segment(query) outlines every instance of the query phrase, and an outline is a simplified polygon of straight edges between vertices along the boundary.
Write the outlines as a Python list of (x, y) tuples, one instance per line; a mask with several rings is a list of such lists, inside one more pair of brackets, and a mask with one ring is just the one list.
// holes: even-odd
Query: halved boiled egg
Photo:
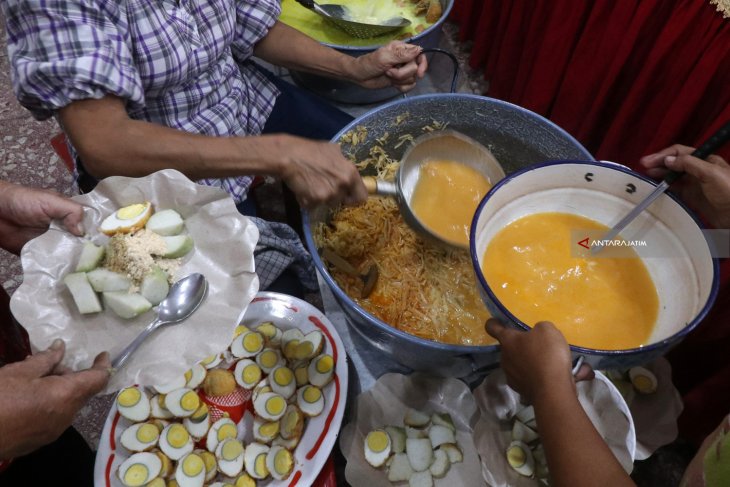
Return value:
[(161, 432), (159, 440), (159, 446), (163, 453), (168, 456), (171, 460), (178, 460), (187, 454), (193, 451), (193, 441), (190, 435), (183, 425), (178, 423), (171, 423)]
[(273, 392), (269, 384), (268, 377), (263, 378), (254, 388), (252, 392), (251, 399), (251, 403), (255, 403), (257, 397), (262, 393), (269, 392)]
[(244, 472), (236, 478), (234, 482), (233, 487), (256, 487), (256, 480), (247, 473)]
[(285, 357), (289, 359), (296, 359), (297, 351), (299, 344), (304, 340), (304, 334), (297, 328), (292, 328), (283, 332), (281, 340), (281, 348)]
[(168, 485), (162, 477), (158, 477), (147, 483), (145, 487), (165, 487)]
[(205, 481), (208, 482), (212, 480), (217, 474), (217, 462), (215, 454), (206, 450), (196, 449), (192, 452), (194, 453), (202, 458), (204, 462), (205, 466)]
[(159, 459), (155, 454), (147, 452), (133, 454), (122, 463), (118, 470), (118, 475), (123, 484), (128, 487), (137, 487), (145, 485), (159, 475), (161, 468), (161, 463)]
[(168, 456), (159, 450), (155, 450), (151, 453), (153, 453), (160, 459), (161, 463), (161, 470), (159, 476), (163, 478), (168, 478), (172, 476), (174, 472), (174, 465)]
[(157, 443), (160, 432), (155, 424), (147, 423), (136, 423), (124, 430), (120, 439), (121, 444), (128, 450), (132, 452), (142, 452), (152, 449)]
[(255, 330), (263, 335), (268, 346), (274, 347), (278, 347), (281, 342), (281, 338), (283, 334), (282, 330), (274, 325), (272, 322), (266, 322), (260, 324)]
[(506, 452), (507, 461), (512, 468), (520, 474), (527, 477), (531, 477), (534, 473), (534, 460), (529, 447), (524, 443), (520, 441), (512, 441), (509, 446)]
[(264, 479), (269, 476), (269, 471), (266, 465), (266, 458), (269, 451), (269, 447), (265, 445), (255, 442), (251, 442), (246, 448), (244, 454), (244, 461), (246, 472), (252, 477), (256, 479)]
[(196, 392), (187, 388), (180, 388), (165, 395), (165, 406), (174, 416), (182, 418), (191, 416), (200, 406), (200, 398)]
[(260, 393), (254, 402), (254, 410), (256, 414), (265, 419), (271, 421), (275, 421), (280, 419), (284, 415), (287, 404), (285, 398), (280, 395), (273, 392)]
[(391, 451), (391, 443), (390, 438), (386, 431), (379, 428), (368, 433), (364, 441), (364, 454), (365, 458), (370, 465), (377, 468), (383, 465), (390, 455)]
[(234, 371), (234, 377), (238, 385), (245, 389), (250, 390), (254, 388), (261, 380), (262, 376), (262, 371), (259, 365), (251, 359), (242, 359), (236, 363)]
[(150, 403), (149, 399), (144, 391), (138, 387), (132, 386), (121, 390), (117, 396), (116, 401), (118, 412), (124, 417), (132, 421), (137, 422), (145, 421), (150, 416)]
[(308, 368), (310, 361), (306, 360), (293, 361), (290, 366), (294, 373), (297, 387), (300, 387), (304, 385), (309, 383), (309, 379)]
[(256, 362), (261, 368), (264, 373), (268, 374), (276, 367), (280, 365), (285, 365), (286, 361), (278, 349), (265, 348), (255, 358)]
[(267, 444), (272, 442), (280, 432), (280, 421), (268, 421), (255, 415), (253, 423), (253, 436), (256, 441)]
[(296, 390), (296, 382), (293, 371), (285, 366), (277, 366), (269, 375), (269, 384), (274, 392), (287, 399), (293, 395)]
[(201, 365), (207, 369), (211, 369), (217, 366), (222, 360), (222, 356), (220, 353), (207, 357), (200, 362)]
[(233, 339), (246, 332), (251, 331), (246, 325), (240, 324), (239, 325), (238, 324), (234, 330), (233, 337)]
[(165, 384), (153, 385), (153, 388), (160, 394), (167, 394), (172, 391), (178, 389), (185, 387), (187, 380), (184, 375), (182, 375), (177, 377), (173, 380)]
[(327, 385), (333, 378), (335, 365), (333, 357), (327, 354), (323, 354), (314, 358), (310, 363), (307, 370), (308, 374), (309, 382), (313, 385), (321, 388)]
[(299, 443), (301, 439), (301, 435), (289, 439), (285, 439), (279, 436), (272, 441), (272, 446), (281, 446), (285, 448), (290, 451), (294, 451)]
[(324, 337), (321, 331), (317, 330), (314, 330), (304, 335), (297, 346), (294, 356), (295, 359), (310, 359), (321, 352), (324, 344)]
[(215, 454), (218, 464), (218, 470), (226, 476), (233, 477), (242, 472), (244, 460), (244, 448), (242, 443), (238, 440), (234, 438), (227, 438), (219, 443)]
[(303, 414), (299, 408), (295, 405), (291, 404), (287, 406), (285, 413), (279, 421), (280, 426), (279, 433), (283, 439), (290, 439), (300, 437), (303, 431), (305, 419)]
[(291, 452), (280, 446), (274, 446), (269, 451), (266, 458), (266, 465), (272, 477), (278, 480), (284, 480), (288, 478), (292, 471), (294, 466), (294, 462)]
[(184, 374), (186, 381), (185, 387), (191, 389), (195, 389), (199, 387), (205, 379), (207, 372), (206, 368), (202, 364), (198, 363), (198, 364), (193, 365), (193, 367)]
[(657, 391), (658, 383), (656, 376), (649, 370), (643, 367), (636, 366), (631, 368), (628, 374), (632, 384), (636, 390), (638, 392), (642, 394), (651, 394)]
[(196, 439), (200, 439), (206, 436), (210, 427), (210, 420), (209, 409), (206, 403), (201, 402), (199, 408), (190, 416), (183, 419), (183, 424), (190, 434), (192, 436)]
[(194, 453), (189, 453), (182, 458), (178, 463), (175, 473), (175, 479), (180, 487), (203, 487), (205, 480), (205, 464), (203, 459), (198, 455)]
[(144, 227), (152, 214), (153, 209), (150, 202), (144, 202), (130, 205), (119, 209), (114, 213), (105, 218), (100, 225), (101, 232), (109, 236), (121, 233), (132, 233)]
[(235, 338), (231, 344), (231, 352), (235, 358), (248, 358), (253, 357), (263, 350), (264, 346), (264, 338), (260, 333), (253, 331), (247, 331)]
[(154, 396), (150, 400), (150, 406), (151, 410), (150, 415), (152, 418), (161, 419), (170, 419), (175, 416), (165, 407), (165, 394), (159, 394)]
[(234, 421), (227, 417), (223, 417), (216, 421), (211, 426), (206, 439), (206, 447), (210, 452), (214, 452), (220, 442), (228, 438), (236, 438), (238, 434), (237, 426)]
[(310, 385), (306, 385), (297, 391), (297, 405), (304, 414), (310, 417), (318, 416), (323, 410), (325, 405), (325, 401), (321, 391), (318, 387)]

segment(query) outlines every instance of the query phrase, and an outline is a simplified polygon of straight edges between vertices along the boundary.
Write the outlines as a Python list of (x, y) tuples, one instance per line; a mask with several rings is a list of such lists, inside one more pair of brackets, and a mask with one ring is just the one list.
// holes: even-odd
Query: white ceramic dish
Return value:
[[(269, 320), (282, 330), (298, 328), (305, 333), (319, 329), (325, 336), (324, 353), (331, 354), (335, 360), (335, 374), (332, 382), (323, 388), (325, 407), (321, 415), (308, 420), (301, 440), (294, 452), (294, 469), (286, 481), (266, 480), (257, 484), (273, 487), (294, 486), (308, 487), (312, 485), (329, 456), (338, 436), (344, 412), (348, 381), (346, 353), (340, 338), (331, 322), (318, 310), (308, 303), (297, 298), (277, 293), (264, 292), (258, 293), (249, 306), (241, 323), (250, 327)], [(111, 409), (106, 420), (97, 452), (94, 476), (96, 487), (124, 487), (116, 475), (117, 468), (130, 455), (119, 443), (121, 433), (132, 423), (119, 415), (115, 403)], [(238, 430), (246, 429), (250, 413), (246, 412)], [(244, 438), (250, 435), (250, 431), (243, 431)], [(251, 395), (246, 391), (246, 399)]]
[[(648, 246), (634, 248), (642, 259), (656, 287), (659, 298), (659, 312), (655, 327), (647, 345), (638, 348), (623, 350), (596, 350), (572, 345), (573, 352), (584, 357), (595, 369), (624, 368), (653, 360), (673, 347), (702, 320), (715, 300), (719, 283), (719, 267), (703, 234), (698, 220), (673, 196), (666, 194), (659, 198), (651, 207), (636, 218), (622, 233), (625, 240), (644, 240)], [(656, 187), (655, 183), (623, 166), (608, 162), (559, 161), (535, 165), (509, 175), (492, 188), (479, 205), (472, 224), (470, 239), (470, 251), (482, 297), (492, 315), (523, 329), (529, 328), (501, 303), (490, 288), (481, 269), (485, 250), (496, 233), (515, 220), (534, 213), (559, 212), (583, 216), (610, 227), (615, 224)]]

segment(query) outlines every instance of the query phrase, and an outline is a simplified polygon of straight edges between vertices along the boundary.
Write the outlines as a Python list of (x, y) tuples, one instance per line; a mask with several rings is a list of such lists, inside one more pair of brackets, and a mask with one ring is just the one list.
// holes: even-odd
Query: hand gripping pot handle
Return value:
[[(715, 151), (724, 145), (730, 138), (730, 120), (728, 120), (708, 139), (698, 148), (690, 154), (700, 159), (705, 159)], [(684, 173), (671, 171), (665, 176), (664, 179), (669, 185), (681, 177)]]

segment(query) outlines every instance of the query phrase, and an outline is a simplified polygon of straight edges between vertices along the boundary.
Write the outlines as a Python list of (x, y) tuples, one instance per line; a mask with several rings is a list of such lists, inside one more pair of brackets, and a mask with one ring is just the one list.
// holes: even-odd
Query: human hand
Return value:
[(355, 165), (344, 157), (339, 146), (333, 143), (314, 141), (296, 137), (292, 137), (288, 157), (291, 158), (285, 166), (282, 173), (282, 179), (294, 193), (300, 205), (305, 208), (312, 208), (322, 204), (333, 206), (340, 204), (353, 205), (364, 202), (367, 197), (367, 192)]
[(656, 153), (641, 158), (640, 163), (651, 177), (663, 178), (669, 170), (686, 173), (686, 175), (672, 185), (672, 190), (676, 192), (684, 202), (707, 218), (710, 224), (718, 228), (730, 228), (730, 165), (722, 158), (716, 155), (710, 155), (706, 161), (689, 155), (695, 148), (676, 144)]
[(0, 368), (0, 459), (7, 459), (26, 454), (57, 439), (65, 429), (70, 426), (75, 414), (91, 397), (102, 390), (109, 380), (110, 363), (108, 353), (101, 353), (95, 359), (91, 368), (77, 372), (72, 371), (61, 365), (65, 350), (65, 343), (60, 339), (55, 341), (49, 349), (28, 357), (23, 361), (10, 364)]
[(575, 391), (574, 382), (593, 378), (593, 370), (587, 365), (581, 366), (575, 378), (572, 376), (571, 355), (568, 344), (561, 332), (551, 322), (539, 322), (528, 332), (509, 328), (496, 319), (490, 318), (486, 324), (487, 332), (499, 341), (501, 346), (501, 365), (506, 375), (508, 385), (525, 398), (527, 403), (532, 403), (534, 399), (541, 396), (547, 388), (570, 387)]
[(25, 243), (46, 231), (49, 225), (53, 219), (61, 219), (68, 230), (75, 235), (83, 236), (83, 229), (81, 223), (83, 216), (83, 207), (78, 203), (55, 192), (48, 190), (31, 188), (0, 181), (0, 247), (14, 253), (18, 254)]
[(387, 87), (392, 85), (402, 92), (407, 92), (415, 86), (417, 80), (422, 79), (425, 74), (428, 64), (420, 46), (405, 43), (401, 41), (391, 41), (391, 42), (368, 54), (355, 58), (355, 72), (353, 76), (355, 81), (364, 87), (374, 89)]

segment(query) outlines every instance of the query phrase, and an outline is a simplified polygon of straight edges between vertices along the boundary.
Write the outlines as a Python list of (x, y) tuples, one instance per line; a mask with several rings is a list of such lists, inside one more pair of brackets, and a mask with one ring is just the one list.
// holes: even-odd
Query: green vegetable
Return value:
[(87, 273), (88, 281), (96, 292), (123, 291), (128, 291), (131, 285), (130, 279), (125, 275), (102, 268), (97, 268)]
[(102, 246), (97, 246), (87, 240), (84, 244), (78, 264), (76, 268), (76, 272), (88, 272), (98, 267), (104, 256), (105, 252), (105, 248)]
[(103, 295), (105, 305), (121, 318), (130, 319), (135, 317), (151, 309), (153, 305), (140, 294), (134, 293), (129, 293), (122, 291), (115, 291), (113, 292), (104, 292)]
[(141, 283), (140, 290), (141, 295), (149, 301), (153, 305), (159, 304), (167, 295), (169, 291), (168, 275), (157, 267), (154, 267), (151, 272), (146, 275)]
[(98, 297), (91, 286), (84, 272), (70, 273), (64, 277), (64, 282), (68, 288), (80, 313), (85, 314), (100, 312), (102, 308), (100, 303)]
[(193, 239), (188, 235), (178, 235), (174, 236), (170, 236), (162, 237), (166, 244), (168, 250), (161, 256), (165, 258), (177, 258), (186, 255), (193, 247)]

